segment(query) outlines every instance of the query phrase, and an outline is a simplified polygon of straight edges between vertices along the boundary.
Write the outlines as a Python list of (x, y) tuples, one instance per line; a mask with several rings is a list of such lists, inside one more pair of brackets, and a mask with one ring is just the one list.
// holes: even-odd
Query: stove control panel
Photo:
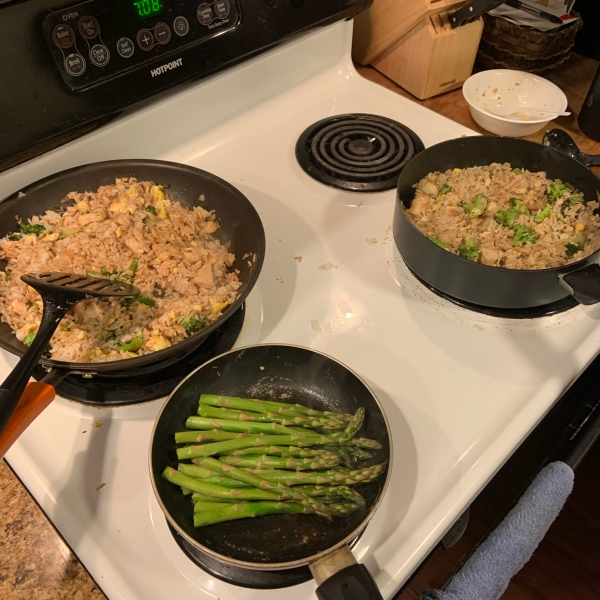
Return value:
[(170, 71), (182, 66), (183, 57), (177, 55), (181, 50), (234, 30), (240, 22), (240, 12), (237, 0), (90, 0), (49, 14), (44, 18), (42, 29), (52, 56), (64, 81), (72, 90), (81, 91), (108, 81), (133, 70), (147, 69), (151, 77), (163, 76)]

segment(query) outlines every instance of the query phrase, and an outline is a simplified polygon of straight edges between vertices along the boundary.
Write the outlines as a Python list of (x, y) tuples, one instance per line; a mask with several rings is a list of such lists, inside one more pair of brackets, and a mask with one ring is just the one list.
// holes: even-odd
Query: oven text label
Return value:
[(165, 64), (150, 71), (152, 77), (155, 77), (173, 69), (182, 66), (182, 57), (176, 60)]

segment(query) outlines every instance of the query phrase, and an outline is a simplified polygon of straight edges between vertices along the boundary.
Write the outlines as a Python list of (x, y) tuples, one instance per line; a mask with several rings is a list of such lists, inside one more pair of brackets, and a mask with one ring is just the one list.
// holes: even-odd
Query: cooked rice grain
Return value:
[[(589, 198), (577, 201), (581, 195), (568, 184), (554, 201), (549, 191), (555, 182), (547, 179), (544, 172), (533, 173), (524, 169), (512, 169), (510, 163), (488, 165), (430, 173), (417, 183), (415, 198), (406, 213), (415, 226), (425, 235), (448, 251), (487, 265), (526, 270), (557, 267), (577, 261), (600, 249), (600, 219), (597, 213), (598, 200)], [(522, 208), (514, 220), (499, 222), (514, 205)], [(479, 209), (488, 203), (481, 215), (473, 207), (473, 199), (482, 193), (485, 197)], [(535, 221), (544, 209), (550, 213), (540, 222)]]
[[(51, 358), (64, 361), (97, 362), (129, 358), (157, 351), (183, 340), (194, 332), (189, 328), (190, 318), (196, 326), (206, 325), (217, 319), (225, 308), (235, 300), (241, 283), (236, 273), (229, 271), (236, 257), (212, 235), (220, 226), (213, 211), (197, 207), (186, 209), (180, 203), (169, 200), (163, 188), (150, 181), (139, 182), (132, 179), (117, 179), (115, 184), (103, 186), (96, 192), (71, 192), (63, 202), (69, 203), (63, 212), (50, 211), (30, 219), (29, 224), (44, 226), (40, 234), (23, 232), (21, 239), (13, 234), (0, 240), (0, 258), (7, 261), (6, 271), (0, 273), (0, 318), (11, 326), (20, 341), (30, 341), (37, 331), (41, 320), (42, 302), (38, 293), (20, 280), (21, 274), (46, 271), (58, 271), (118, 278), (133, 283), (148, 300), (136, 301), (125, 307), (120, 299), (90, 300), (78, 303), (63, 319), (51, 341)], [(135, 351), (119, 349), (138, 336), (143, 336), (143, 344)]]

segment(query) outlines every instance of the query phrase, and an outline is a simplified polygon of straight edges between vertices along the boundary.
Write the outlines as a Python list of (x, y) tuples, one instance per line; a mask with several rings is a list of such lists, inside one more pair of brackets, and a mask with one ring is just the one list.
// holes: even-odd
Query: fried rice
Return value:
[(52, 338), (47, 355), (56, 360), (76, 362), (103, 362), (134, 357), (164, 349), (185, 339), (217, 319), (226, 307), (235, 301), (241, 283), (237, 271), (230, 270), (236, 258), (229, 250), (229, 244), (222, 244), (213, 235), (220, 226), (214, 211), (208, 211), (199, 206), (188, 209), (168, 198), (167, 190), (153, 182), (117, 178), (115, 184), (100, 187), (97, 192), (72, 192), (62, 201), (67, 204), (64, 210), (52, 210), (18, 224), (17, 231), (0, 240), (0, 259), (7, 261), (6, 270), (0, 273), (0, 319), (11, 327), (20, 341), (30, 344), (40, 325), (43, 301), (37, 292), (20, 280), (20, 276), (25, 273), (58, 271), (102, 277), (132, 283), (142, 293), (134, 299), (95, 299), (81, 302), (66, 314)]
[(509, 163), (488, 165), (430, 173), (417, 183), (415, 198), (406, 213), (414, 225), (433, 242), (446, 250), (469, 260), (492, 266), (527, 270), (559, 267), (582, 259), (600, 248), (600, 218), (597, 213), (599, 205), (598, 198), (585, 198), (567, 182), (549, 180), (544, 172), (531, 172), (523, 168), (512, 168)]

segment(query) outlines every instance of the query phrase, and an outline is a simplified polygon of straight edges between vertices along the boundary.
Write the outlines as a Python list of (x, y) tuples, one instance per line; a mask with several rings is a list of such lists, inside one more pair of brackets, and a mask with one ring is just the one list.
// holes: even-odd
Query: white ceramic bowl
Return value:
[(464, 97), (469, 105), (472, 117), (480, 126), (490, 132), (505, 136), (520, 137), (528, 135), (541, 129), (553, 118), (552, 114), (515, 113), (504, 117), (495, 115), (487, 110), (488, 104), (499, 105), (506, 104), (520, 108), (534, 108), (562, 112), (566, 110), (568, 102), (562, 90), (548, 80), (530, 73), (513, 70), (498, 69), (479, 72), (467, 79), (462, 88)]

